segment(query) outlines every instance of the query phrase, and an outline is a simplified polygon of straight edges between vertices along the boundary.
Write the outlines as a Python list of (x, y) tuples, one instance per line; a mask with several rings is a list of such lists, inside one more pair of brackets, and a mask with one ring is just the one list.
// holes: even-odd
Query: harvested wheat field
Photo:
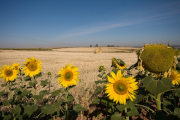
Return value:
[[(56, 77), (59, 70), (70, 62), (72, 66), (76, 66), (79, 68), (77, 72), (80, 72), (79, 79), (81, 79), (81, 82), (70, 91), (74, 97), (76, 103), (81, 103), (82, 105), (83, 92), (86, 88), (90, 88), (89, 93), (93, 92), (94, 90), (95, 85), (94, 81), (98, 80), (97, 74), (98, 75), (99, 74), (98, 70), (100, 65), (104, 65), (106, 72), (107, 73), (111, 72), (112, 68), (111, 67), (111, 59), (114, 57), (118, 59), (122, 59), (126, 64), (128, 68), (129, 67), (135, 63), (136, 63), (137, 59), (137, 57), (136, 53), (132, 53), (132, 49), (136, 49), (138, 48), (134, 48), (110, 47), (101, 47), (102, 51), (103, 52), (99, 54), (95, 54), (94, 51), (97, 48), (91, 47), (93, 48), (68, 48), (52, 49), (52, 51), (39, 51), (7, 50), (0, 50), (0, 68), (5, 65), (5, 64), (10, 65), (14, 63), (19, 63), (21, 67), (26, 60), (26, 58), (32, 57), (36, 57), (37, 59), (41, 60), (42, 66), (43, 72), (42, 70), (43, 76), (39, 78), (39, 81), (37, 87), (37, 93), (42, 90), (47, 88), (42, 88), (40, 85), (40, 80), (44, 80), (48, 78), (47, 77), (46, 73), (51, 71), (52, 75), (51, 82), (52, 85), (51, 90), (53, 91), (58, 89), (62, 87), (59, 85)], [(4, 83), (4, 82), (1, 78), (0, 80), (0, 84)], [(86, 103), (84, 103), (84, 107), (87, 108)], [(5, 89), (0, 86), (0, 90)]]

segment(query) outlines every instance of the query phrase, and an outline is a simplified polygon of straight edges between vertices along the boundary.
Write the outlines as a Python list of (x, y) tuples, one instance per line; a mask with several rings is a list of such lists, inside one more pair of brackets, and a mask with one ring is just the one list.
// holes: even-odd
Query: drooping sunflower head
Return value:
[(19, 70), (20, 68), (19, 63), (15, 63), (11, 65), (13, 66), (12, 67), (16, 70), (17, 70), (17, 74), (21, 73), (20, 72)]
[(0, 69), (0, 76), (3, 80), (7, 82), (12, 81), (14, 81), (17, 77), (17, 70), (15, 70), (12, 66), (6, 65), (4, 66)]
[(64, 68), (60, 68), (62, 69), (58, 72), (59, 76), (58, 80), (60, 84), (61, 85), (66, 88), (69, 86), (76, 85), (77, 85), (77, 81), (80, 81), (78, 77), (79, 76), (79, 72), (77, 72), (78, 68), (74, 66), (71, 67), (71, 63), (69, 64), (67, 64)]
[(42, 72), (42, 69), (41, 64), (42, 64), (40, 60), (39, 60), (34, 57), (32, 58), (28, 58), (26, 62), (24, 62), (24, 68), (22, 69), (26, 75), (30, 76), (31, 77), (32, 77), (40, 73), (41, 70)]
[(169, 78), (170, 79), (171, 79), (173, 85), (179, 85), (180, 83), (180, 73), (179, 72), (175, 70), (172, 70), (168, 72), (165, 74), (165, 77)]
[(125, 69), (126, 68), (126, 64), (124, 63), (125, 62), (120, 59), (112, 58), (112, 63), (111, 67), (114, 67), (114, 69)]
[(153, 45), (145, 45), (141, 52), (140, 57), (140, 58), (142, 62), (143, 67), (147, 70), (154, 73), (163, 73), (167, 71), (172, 67), (174, 62), (173, 63), (174, 59), (174, 49), (172, 47), (166, 46), (162, 44), (155, 44)]
[(109, 97), (109, 99), (113, 100), (117, 105), (118, 101), (120, 104), (124, 104), (124, 105), (126, 104), (126, 100), (129, 99), (130, 99), (132, 102), (134, 98), (135, 100), (135, 94), (136, 92), (134, 91), (138, 89), (137, 82), (136, 83), (134, 77), (127, 77), (129, 78), (124, 77), (122, 73), (121, 74), (121, 70), (118, 70), (117, 75), (117, 77), (114, 72), (110, 73), (111, 77), (109, 76), (107, 76), (109, 82), (110, 83), (106, 84), (106, 89), (105, 93), (107, 93)]

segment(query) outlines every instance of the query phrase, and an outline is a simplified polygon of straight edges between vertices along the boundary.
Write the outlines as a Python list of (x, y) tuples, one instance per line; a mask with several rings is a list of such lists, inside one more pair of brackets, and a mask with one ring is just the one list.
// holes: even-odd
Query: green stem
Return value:
[(126, 120), (129, 120), (129, 116), (127, 114), (127, 108), (125, 108), (125, 112)]
[[(68, 103), (66, 102), (65, 106), (66, 104), (65, 108), (66, 106), (66, 120), (68, 120), (67, 114), (68, 112)], [(64, 91), (66, 91), (65, 96), (65, 100), (67, 101), (68, 93), (67, 89)]]
[[(34, 95), (36, 95), (36, 84), (35, 84), (34, 85)], [(35, 98), (34, 100), (34, 104), (36, 104), (37, 100)], [(34, 81), (34, 83), (35, 83), (35, 75), (34, 77), (33, 75)]]
[(11, 86), (11, 82), (8, 83), (9, 85), (10, 97), (10, 99), (12, 99), (12, 95)]
[(50, 92), (50, 78), (49, 80), (50, 76), (48, 74), (48, 78), (49, 86), (49, 94)]
[(155, 111), (150, 108), (143, 105), (135, 104), (136, 106), (140, 106), (145, 108), (149, 110), (153, 113), (155, 114)]
[(159, 93), (157, 96), (156, 102), (157, 106), (157, 110), (161, 110), (161, 97), (162, 93)]

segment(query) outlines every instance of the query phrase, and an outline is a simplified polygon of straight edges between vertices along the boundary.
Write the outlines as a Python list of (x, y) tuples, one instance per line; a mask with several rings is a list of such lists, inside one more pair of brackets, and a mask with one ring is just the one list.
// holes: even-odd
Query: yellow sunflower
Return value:
[(19, 70), (20, 68), (19, 63), (15, 63), (11, 65), (13, 66), (12, 67), (16, 70), (17, 70), (17, 74), (21, 73), (20, 72)]
[(7, 65), (3, 66), (0, 70), (0, 77), (4, 79), (3, 80), (7, 82), (12, 81), (14, 81), (17, 77), (17, 70), (15, 70), (12, 66)]
[(180, 73), (178, 71), (174, 70), (174, 72), (172, 69), (171, 71), (165, 74), (165, 78), (166, 77), (172, 80), (172, 84), (175, 85), (179, 85), (180, 83)]
[(121, 65), (116, 64), (118, 68), (123, 69), (127, 68), (126, 67), (126, 64), (119, 64)]
[(42, 64), (40, 60), (39, 60), (34, 57), (32, 58), (28, 58), (26, 63), (25, 61), (23, 65), (24, 65), (24, 68), (22, 69), (26, 75), (30, 76), (31, 77), (32, 77), (40, 73), (41, 70), (42, 72), (42, 69), (41, 64)]
[[(114, 67), (114, 69), (119, 69), (117, 68), (121, 69), (125, 69), (126, 68), (126, 64), (121, 60), (120, 59), (112, 58), (112, 67)], [(119, 61), (118, 62), (118, 60), (119, 60)]]
[(58, 80), (61, 85), (66, 88), (69, 86), (76, 85), (77, 85), (77, 81), (81, 81), (78, 79), (78, 76), (80, 72), (77, 72), (78, 68), (74, 66), (71, 67), (71, 63), (69, 64), (67, 64), (65, 68), (59, 68), (62, 69), (58, 72), (59, 76)]
[(135, 90), (139, 89), (138, 88), (137, 83), (139, 82), (135, 82), (135, 81), (134, 77), (131, 77), (125, 78), (121, 72), (121, 71), (120, 69), (117, 73), (117, 77), (114, 72), (110, 73), (111, 77), (109, 76), (107, 76), (108, 80), (111, 83), (106, 84), (106, 89), (105, 93), (107, 93), (109, 98), (110, 99), (117, 103), (119, 102), (120, 104), (124, 104), (125, 106), (126, 102), (126, 99), (130, 99), (132, 102), (134, 98), (135, 100)]

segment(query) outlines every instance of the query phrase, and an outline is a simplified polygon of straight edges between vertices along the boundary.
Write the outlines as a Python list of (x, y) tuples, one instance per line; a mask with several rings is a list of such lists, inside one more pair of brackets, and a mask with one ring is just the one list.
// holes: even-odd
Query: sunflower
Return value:
[(179, 85), (180, 83), (180, 73), (178, 71), (174, 70), (174, 72), (172, 69), (171, 71), (165, 74), (165, 78), (166, 77), (172, 80), (172, 84), (175, 85)]
[(22, 69), (26, 75), (30, 76), (31, 77), (32, 77), (40, 73), (41, 70), (42, 72), (41, 64), (42, 64), (40, 60), (39, 60), (34, 57), (32, 58), (28, 58), (26, 63), (25, 61), (23, 65), (24, 65), (24, 68)]
[(126, 64), (124, 63), (125, 62), (120, 59), (112, 58), (112, 67), (114, 67), (114, 69), (119, 69), (117, 68), (121, 69), (125, 69), (126, 68)]
[(11, 65), (13, 66), (12, 67), (16, 70), (17, 70), (17, 74), (21, 73), (20, 72), (19, 70), (20, 68), (19, 63), (15, 63)]
[(8, 65), (3, 66), (0, 70), (0, 77), (4, 79), (3, 80), (7, 82), (12, 81), (14, 81), (17, 77), (17, 70), (15, 70), (12, 66)]
[(78, 79), (78, 76), (79, 72), (77, 72), (78, 68), (74, 66), (71, 67), (71, 63), (69, 64), (68, 64), (64, 67), (66, 68), (59, 68), (62, 69), (58, 72), (59, 76), (58, 80), (61, 85), (66, 88), (69, 86), (76, 85), (77, 85), (77, 81), (81, 81)]
[(104, 66), (102, 65), (100, 66), (99, 67), (99, 71), (100, 73), (103, 69), (104, 71)]
[(139, 82), (135, 82), (135, 81), (134, 77), (131, 77), (125, 78), (121, 72), (121, 70), (118, 70), (117, 75), (117, 77), (114, 72), (111, 73), (111, 77), (109, 76), (107, 76), (108, 80), (111, 83), (106, 84), (106, 89), (105, 93), (107, 93), (109, 98), (110, 99), (117, 103), (119, 102), (120, 104), (124, 104), (125, 106), (126, 102), (126, 99), (130, 99), (132, 102), (134, 98), (135, 100), (135, 90), (139, 89), (138, 88), (137, 83)]

